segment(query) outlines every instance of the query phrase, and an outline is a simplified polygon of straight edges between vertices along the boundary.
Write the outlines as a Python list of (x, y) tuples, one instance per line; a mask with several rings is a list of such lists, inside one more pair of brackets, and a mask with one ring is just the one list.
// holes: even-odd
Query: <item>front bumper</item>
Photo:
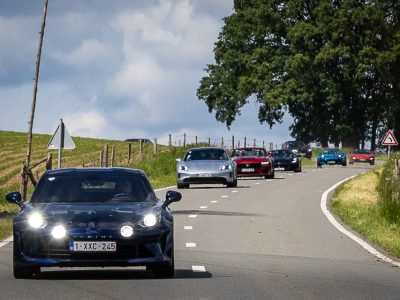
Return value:
[(340, 166), (343, 162), (343, 159), (341, 158), (320, 158), (319, 160), (320, 164), (327, 165), (333, 165), (340, 164)]
[(260, 177), (268, 175), (270, 172), (270, 165), (252, 164), (238, 164), (237, 167), (237, 176), (240, 177)]
[(186, 171), (181, 171), (177, 173), (177, 183), (201, 184), (222, 184), (233, 183), (236, 178), (233, 170), (228, 170), (226, 171), (215, 172), (203, 171), (192, 172)]
[[(14, 263), (16, 267), (30, 266), (35, 267), (95, 267), (118, 266), (140, 266), (167, 265), (171, 264), (173, 252), (173, 236), (172, 231), (150, 232), (138, 236), (134, 238), (123, 238), (110, 235), (109, 236), (90, 234), (75, 236), (68, 235), (65, 239), (57, 240), (46, 234), (37, 230), (36, 232), (32, 231), (27, 231), (23, 233), (14, 232)], [(112, 241), (116, 242), (116, 252), (74, 252), (71, 248), (71, 241), (87, 241), (91, 242), (96, 241)]]

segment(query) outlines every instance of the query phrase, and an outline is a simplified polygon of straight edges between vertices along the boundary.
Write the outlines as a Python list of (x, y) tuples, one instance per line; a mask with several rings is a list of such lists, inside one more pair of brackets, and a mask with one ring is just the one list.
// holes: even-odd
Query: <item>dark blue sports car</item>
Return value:
[(346, 166), (347, 164), (346, 154), (341, 151), (338, 149), (327, 149), (317, 155), (317, 167), (322, 167), (322, 165), (339, 165)]
[(279, 171), (280, 170), (289, 171), (300, 172), (302, 171), (301, 164), (301, 158), (290, 150), (274, 150), (270, 152), (272, 155), (274, 159), (274, 164), (275, 170)]
[(159, 277), (172, 277), (174, 273), (173, 217), (167, 206), (181, 199), (181, 194), (174, 191), (168, 191), (164, 202), (157, 198), (146, 176), (142, 171), (122, 168), (73, 168), (47, 171), (41, 178), (36, 187), (29, 202), (22, 203), (20, 192), (9, 193), (6, 197), (8, 201), (18, 204), (21, 208), (20, 213), (16, 215), (13, 221), (14, 242), (13, 259), (14, 278), (29, 278), (34, 274), (38, 274), (41, 267), (134, 266), (145, 266)]

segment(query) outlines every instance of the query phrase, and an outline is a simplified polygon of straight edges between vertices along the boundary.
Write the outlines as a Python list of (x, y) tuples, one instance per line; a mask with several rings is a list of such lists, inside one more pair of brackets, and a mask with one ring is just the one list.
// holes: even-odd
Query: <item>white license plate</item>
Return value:
[(201, 177), (212, 177), (212, 174), (210, 173), (202, 173), (197, 176)]
[(286, 170), (282, 167), (278, 167), (273, 169), (276, 169), (274, 170), (281, 171)]
[(71, 241), (70, 244), (70, 250), (73, 252), (115, 252), (117, 248), (116, 246), (116, 242), (112, 241)]
[(254, 168), (242, 168), (241, 171), (244, 172), (254, 172)]
[(328, 164), (335, 164), (337, 162), (333, 161), (328, 161)]

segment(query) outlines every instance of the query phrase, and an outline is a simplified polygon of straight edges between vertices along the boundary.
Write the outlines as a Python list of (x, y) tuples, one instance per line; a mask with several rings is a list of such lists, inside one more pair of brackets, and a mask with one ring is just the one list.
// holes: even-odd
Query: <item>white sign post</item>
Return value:
[(398, 144), (398, 143), (394, 135), (392, 130), (389, 130), (382, 141), (381, 145), (388, 146), (388, 158), (390, 158), (391, 146), (397, 146)]
[(52, 137), (48, 145), (48, 149), (53, 150), (58, 149), (58, 167), (60, 170), (61, 166), (62, 154), (62, 149), (75, 149), (75, 145), (64, 124), (62, 119), (60, 119), (60, 123)]

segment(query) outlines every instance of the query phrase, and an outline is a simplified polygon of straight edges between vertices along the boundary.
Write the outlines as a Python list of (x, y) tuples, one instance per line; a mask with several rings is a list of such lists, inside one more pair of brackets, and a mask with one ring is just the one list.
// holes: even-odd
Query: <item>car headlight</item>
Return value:
[(127, 238), (131, 237), (134, 233), (133, 227), (130, 225), (125, 225), (121, 227), (120, 232), (123, 237)]
[(321, 155), (321, 158), (324, 158), (324, 155)]
[(222, 166), (221, 166), (220, 170), (231, 170), (232, 168), (232, 166), (230, 165), (224, 165)]
[(342, 158), (342, 155), (338, 155), (339, 158)]
[(293, 158), (292, 162), (295, 163), (297, 162), (298, 158)]
[(152, 227), (156, 225), (158, 223), (159, 219), (159, 215), (154, 213), (149, 213), (145, 215), (143, 219), (143, 223), (145, 227)]
[(261, 162), (261, 165), (268, 165), (270, 163), (268, 161), (265, 161)]
[(34, 228), (39, 228), (44, 227), (45, 224), (44, 219), (41, 213), (37, 212), (33, 212), (33, 213), (29, 215), (28, 220), (29, 225)]
[(64, 226), (62, 225), (56, 225), (52, 230), (51, 232), (52, 236), (56, 239), (61, 239), (65, 237), (66, 235), (66, 230)]
[(179, 166), (179, 170), (182, 171), (187, 171), (188, 169), (188, 167), (184, 165), (180, 165), (182, 166)]

